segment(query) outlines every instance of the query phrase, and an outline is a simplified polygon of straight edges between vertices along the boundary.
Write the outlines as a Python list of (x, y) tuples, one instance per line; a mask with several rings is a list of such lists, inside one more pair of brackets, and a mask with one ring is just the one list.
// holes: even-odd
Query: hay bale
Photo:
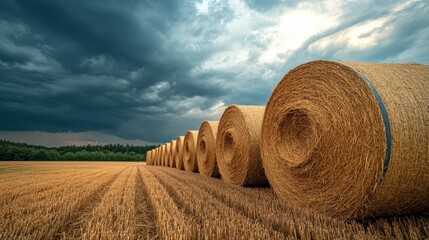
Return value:
[(161, 147), (160, 154), (160, 166), (165, 166), (164, 164), (165, 160), (164, 162), (165, 158), (165, 150), (166, 146), (164, 143)]
[(172, 140), (170, 143), (170, 147), (169, 162), (169, 167), (171, 167), (175, 168), (175, 157), (176, 153), (175, 155), (176, 149), (176, 140)]
[(191, 130), (186, 133), (184, 140), (183, 147), (183, 161), (185, 171), (198, 172), (198, 168), (196, 152), (196, 146), (198, 135), (198, 131), (192, 130)]
[(218, 128), (216, 143), (216, 156), (219, 170), (223, 180), (230, 183), (243, 186), (256, 186), (267, 185), (267, 180), (265, 176), (260, 155), (260, 134), (263, 116), (265, 107), (261, 106), (245, 106), (233, 105), (226, 108), (220, 120)]
[(164, 166), (168, 167), (169, 163), (170, 155), (170, 145), (171, 145), (170, 143), (166, 143), (165, 145), (164, 152), (164, 162), (163, 166)]
[(152, 165), (151, 162), (151, 151), (147, 151), (146, 154), (146, 164), (148, 165)]
[(429, 66), (410, 64), (345, 63), (325, 61), (315, 61), (301, 65), (287, 73), (274, 90), (266, 108), (262, 130), (262, 157), (267, 176), (275, 192), (289, 203), (315, 209), (330, 216), (347, 217), (363, 217), (429, 212)]
[(163, 145), (159, 146), (158, 151), (157, 166), (160, 166), (161, 165), (162, 153), (162, 146)]
[(174, 160), (175, 158), (175, 164), (177, 169), (184, 170), (183, 157), (183, 150), (184, 136), (179, 136), (176, 140), (176, 148), (175, 155)]
[(155, 157), (156, 164), (155, 165), (159, 166), (160, 164), (160, 152), (161, 146), (158, 146), (156, 152), (156, 159)]
[(220, 177), (216, 159), (216, 138), (219, 121), (204, 121), (201, 125), (199, 129), (196, 150), (198, 164), (198, 170), (200, 174), (211, 177)]

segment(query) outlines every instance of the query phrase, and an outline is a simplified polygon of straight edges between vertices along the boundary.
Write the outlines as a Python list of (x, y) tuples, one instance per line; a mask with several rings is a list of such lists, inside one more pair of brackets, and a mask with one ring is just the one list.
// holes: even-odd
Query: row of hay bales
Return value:
[(275, 193), (290, 204), (313, 209), (330, 216), (353, 218), (376, 216), (429, 213), (429, 66), (414, 64), (391, 64), (314, 61), (299, 66), (287, 73), (273, 91), (266, 106), (243, 106), (233, 105), (226, 108), (219, 122), (204, 121), (198, 131), (189, 131), (182, 136), (149, 152), (147, 156), (148, 164), (174, 167), (213, 177), (220, 177), (227, 182), (243, 186), (271, 185)]

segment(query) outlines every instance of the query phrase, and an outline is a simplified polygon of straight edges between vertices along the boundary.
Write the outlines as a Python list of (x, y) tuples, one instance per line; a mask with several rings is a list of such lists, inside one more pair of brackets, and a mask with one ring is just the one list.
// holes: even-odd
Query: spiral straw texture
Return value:
[(267, 185), (267, 180), (265, 176), (260, 155), (260, 135), (263, 116), (265, 107), (261, 106), (246, 106), (232, 105), (225, 109), (219, 123), (216, 144), (216, 154), (219, 170), (223, 180), (230, 183), (243, 186), (250, 186)]
[(177, 169), (184, 170), (183, 157), (183, 150), (184, 136), (180, 136), (176, 139), (176, 143), (175, 160), (175, 164)]
[(204, 121), (200, 126), (198, 134), (197, 147), (196, 151), (197, 155), (198, 166), (198, 170), (200, 174), (211, 177), (218, 177), (220, 176), (217, 164), (216, 157), (216, 138), (218, 126), (219, 121)]
[(274, 90), (267, 105), (262, 130), (262, 155), (264, 167), (268, 178), (275, 192), (289, 203), (315, 209), (328, 215), (342, 217), (363, 217), (428, 212), (429, 205), (429, 67), (415, 64), (385, 64), (319, 61), (315, 61), (301, 65), (287, 73)]
[(185, 171), (198, 172), (198, 166), (196, 152), (196, 146), (198, 135), (198, 131), (191, 131), (191, 130), (186, 133), (184, 140), (183, 147), (183, 161)]

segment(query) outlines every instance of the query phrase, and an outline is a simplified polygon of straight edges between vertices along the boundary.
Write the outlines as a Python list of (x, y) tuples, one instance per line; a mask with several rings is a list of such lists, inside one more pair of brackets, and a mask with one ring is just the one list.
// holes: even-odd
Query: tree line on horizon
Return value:
[(12, 160), (19, 161), (40, 160), (55, 161), (59, 160), (68, 161), (146, 161), (146, 152), (157, 147), (156, 145), (152, 145), (140, 146), (116, 144), (96, 145), (74, 146), (76, 145), (55, 147), (49, 147), (33, 145), (22, 143), (17, 143), (5, 140), (0, 140), (0, 160)]

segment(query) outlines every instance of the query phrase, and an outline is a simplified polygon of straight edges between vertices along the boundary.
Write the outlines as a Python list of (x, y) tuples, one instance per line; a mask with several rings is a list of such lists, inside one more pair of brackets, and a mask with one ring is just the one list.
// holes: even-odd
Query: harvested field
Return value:
[(424, 239), (429, 237), (429, 215), (380, 218), (355, 221), (325, 217), (317, 213), (291, 206), (276, 197), (271, 188), (245, 188), (229, 184), (219, 179), (207, 177), (200, 174), (177, 169), (157, 166), (147, 166), (143, 163), (91, 162), (0, 162), (0, 239), (239, 239), (377, 239)]

